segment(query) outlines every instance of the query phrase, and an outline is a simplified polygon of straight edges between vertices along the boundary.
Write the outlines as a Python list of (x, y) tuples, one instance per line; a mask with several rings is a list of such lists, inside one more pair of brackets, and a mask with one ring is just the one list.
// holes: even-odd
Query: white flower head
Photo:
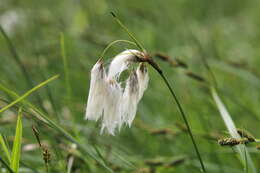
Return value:
[(140, 56), (144, 56), (144, 53), (137, 50), (126, 50), (119, 54), (114, 58), (110, 64), (108, 70), (107, 74), (104, 68), (101, 59), (95, 64), (91, 71), (91, 77), (89, 93), (87, 106), (86, 111), (86, 119), (98, 121), (96, 120), (101, 119), (102, 121), (101, 133), (105, 130), (110, 134), (114, 135), (116, 129), (120, 130), (120, 127), (125, 123), (131, 126), (135, 116), (137, 109), (138, 104), (142, 97), (144, 92), (147, 88), (149, 79), (147, 69), (142, 62), (136, 70), (132, 71), (127, 80), (124, 89), (119, 81), (120, 75), (123, 71), (128, 69), (131, 64), (135, 63), (139, 63), (138, 58)]
[(137, 106), (139, 101), (139, 83), (136, 72), (134, 72), (136, 71), (132, 72), (127, 80), (127, 81), (124, 93), (123, 92), (122, 105), (122, 118), (123, 122), (126, 122), (130, 127), (135, 116), (137, 110)]
[(143, 63), (141, 63), (136, 71), (138, 80), (139, 82), (139, 100), (141, 99), (143, 95), (145, 90), (147, 89), (149, 80), (148, 72), (145, 64)]
[(93, 120), (97, 121), (101, 116), (103, 113), (104, 105), (105, 103), (103, 98), (106, 93), (107, 93), (106, 89), (106, 85), (105, 81), (106, 77), (106, 74), (104, 69), (102, 60), (98, 60), (98, 61), (93, 67), (91, 71), (91, 79), (90, 84), (89, 93), (86, 111), (86, 119)]
[(141, 51), (131, 49), (130, 50), (126, 50), (116, 56), (113, 60), (110, 65), (108, 74), (108, 78), (113, 79), (113, 78), (117, 79), (124, 70), (128, 69), (129, 65), (137, 60), (137, 56), (143, 53), (139, 52)]

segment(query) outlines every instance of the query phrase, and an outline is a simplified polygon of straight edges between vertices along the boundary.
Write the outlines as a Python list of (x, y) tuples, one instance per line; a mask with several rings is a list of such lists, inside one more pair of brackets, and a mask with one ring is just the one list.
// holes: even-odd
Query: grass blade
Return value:
[(105, 158), (104, 158), (96, 145), (93, 145), (94, 148), (96, 152), (105, 164), (107, 164), (107, 162)]
[(9, 104), (1, 109), (0, 108), (0, 113), (8, 109), (17, 103), (21, 101), (32, 93), (45, 85), (54, 80), (58, 78), (59, 76), (60, 75), (56, 75), (39, 84), (30, 90), (28, 91), (24, 94), (18, 98), (14, 101)]
[(10, 173), (14, 173), (14, 172), (4, 160), (0, 157), (0, 161), (7, 169)]
[[(241, 138), (239, 134), (237, 132), (236, 127), (231, 117), (222, 101), (218, 95), (216, 89), (212, 87), (211, 90), (211, 92), (213, 99), (215, 102), (217, 106), (221, 116), (231, 136), (231, 137), (239, 139)], [(253, 173), (256, 173), (256, 169), (250, 156), (248, 151), (247, 150), (245, 146), (244, 150), (246, 154), (245, 153), (244, 155), (243, 149), (243, 145), (240, 144), (235, 147), (239, 154), (240, 158), (242, 161), (244, 166), (248, 165), (246, 163), (247, 161), (249, 166), (250, 166)], [(248, 158), (245, 158), (245, 154), (247, 157)]]
[[(21, 100), (21, 102), (27, 107), (24, 107), (24, 109), (27, 108), (31, 113), (33, 109), (33, 115), (38, 119), (49, 126), (50, 127), (57, 131), (61, 134), (69, 141), (76, 144), (82, 152), (82, 153), (87, 155), (89, 156), (96, 161), (105, 168), (108, 172), (113, 173), (115, 172), (107, 166), (103, 161), (99, 160), (97, 156), (93, 153), (90, 148), (92, 147), (87, 144), (84, 144), (80, 143), (77, 139), (72, 136), (64, 129), (52, 120), (43, 112), (34, 105), (29, 102), (26, 100)], [(4, 91), (6, 93), (10, 96), (16, 99), (20, 97), (17, 93), (9, 89), (2, 84), (0, 82), (0, 90)], [(34, 114), (37, 113), (37, 115)]]
[[(7, 43), (9, 50), (12, 55), (11, 58), (12, 56), (14, 60), (21, 70), (21, 73), (22, 71), (24, 77), (25, 77), (28, 87), (33, 88), (34, 85), (32, 79), (30, 77), (29, 73), (26, 68), (24, 64), (23, 64), (19, 55), (17, 52), (17, 51), (11, 40), (1, 25), (0, 26), (0, 31), (3, 36), (5, 39)], [(39, 103), (41, 108), (44, 110), (43, 104), (41, 98), (39, 94), (36, 94), (36, 98), (38, 103)]]
[(15, 173), (18, 173), (19, 171), (19, 166), (21, 151), (22, 135), (23, 126), (22, 125), (22, 108), (19, 108), (17, 121), (16, 128), (15, 138), (14, 140), (12, 152), (11, 161), (11, 166), (10, 166), (12, 170), (14, 170)]
[(215, 68), (224, 72), (237, 76), (247, 82), (251, 84), (257, 88), (260, 88), (260, 81), (259, 77), (251, 72), (247, 71), (244, 69), (237, 68), (233, 67), (232, 66), (220, 61), (216, 61), (212, 60), (211, 63), (214, 67)]
[(248, 173), (248, 166), (247, 153), (246, 147), (244, 144), (244, 149), (245, 161), (244, 172), (247, 173)]
[(69, 75), (68, 60), (66, 55), (65, 44), (64, 35), (62, 32), (60, 35), (60, 39), (61, 55), (63, 60), (63, 64), (65, 79), (67, 94), (67, 103), (70, 100), (71, 96), (71, 89)]
[(6, 159), (7, 157), (9, 164), (11, 161), (11, 155), (6, 144), (4, 139), (2, 135), (0, 133), (0, 145), (1, 145), (4, 152), (6, 156)]

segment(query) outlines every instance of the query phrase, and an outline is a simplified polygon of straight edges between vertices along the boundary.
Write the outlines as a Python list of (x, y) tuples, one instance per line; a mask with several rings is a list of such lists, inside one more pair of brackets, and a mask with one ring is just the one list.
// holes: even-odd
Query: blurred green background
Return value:
[[(125, 127), (115, 136), (99, 135), (100, 123), (84, 121), (84, 113), (88, 94), (90, 70), (101, 54), (104, 48), (112, 41), (119, 39), (129, 39), (127, 35), (111, 17), (110, 12), (114, 11), (145, 47), (150, 54), (162, 52), (174, 59), (178, 58), (189, 66), (188, 70), (207, 79), (207, 71), (202, 62), (202, 57), (206, 58), (216, 77), (221, 96), (237, 126), (248, 130), (258, 137), (260, 128), (259, 124), (260, 116), (259, 104), (260, 72), (258, 68), (260, 64), (260, 29), (260, 1), (254, 0), (215, 0), (211, 1), (201, 0), (169, 0), (159, 1), (153, 0), (145, 1), (133, 0), (129, 1), (115, 0), (111, 1), (99, 0), (21, 0), (0, 0), (0, 23), (11, 40), (20, 58), (19, 63), (14, 57), (3, 34), (0, 35), (0, 82), (21, 95), (39, 83), (56, 74), (61, 74), (60, 78), (32, 94), (28, 99), (47, 113), (49, 117), (87, 146), (96, 146), (107, 162), (116, 172), (150, 172), (154, 171), (158, 173), (183, 172), (200, 172), (200, 167), (190, 139), (183, 126), (183, 122), (177, 108), (164, 84), (157, 73), (150, 67), (150, 79), (149, 86), (139, 106), (136, 118), (131, 128)], [(191, 79), (185, 75), (186, 70), (179, 68), (173, 68), (165, 62), (155, 59), (160, 65), (173, 86), (186, 112), (208, 172), (243, 172), (243, 166), (230, 147), (222, 147), (218, 145), (217, 139), (222, 136), (228, 136), (226, 128), (208, 90), (201, 83)], [(31, 125), (36, 125), (40, 133), (42, 142), (48, 147), (51, 153), (50, 172), (66, 172), (67, 159), (72, 155), (75, 159), (72, 172), (83, 173), (88, 172), (97, 173), (106, 171), (91, 158), (83, 154), (75, 154), (70, 143), (60, 134), (39, 121), (29, 114), (25, 114), (23, 121), (24, 127), (21, 160), (21, 172), (46, 172), (41, 153), (31, 129)], [(17, 111), (15, 107), (0, 114), (0, 133), (6, 136), (11, 146), (15, 132), (15, 124)], [(68, 63), (69, 85), (71, 89), (67, 89), (61, 52), (60, 33), (64, 33), (65, 47)], [(118, 53), (131, 46), (122, 43), (109, 50), (106, 55), (107, 63)], [(248, 147), (256, 167), (260, 170), (260, 160), (259, 153), (253, 144)], [(0, 91), (1, 100), (13, 101), (4, 92)], [(163, 128), (167, 133), (160, 135), (154, 133)], [(0, 101), (1, 108), (7, 103)], [(22, 68), (28, 73), (27, 77)]]

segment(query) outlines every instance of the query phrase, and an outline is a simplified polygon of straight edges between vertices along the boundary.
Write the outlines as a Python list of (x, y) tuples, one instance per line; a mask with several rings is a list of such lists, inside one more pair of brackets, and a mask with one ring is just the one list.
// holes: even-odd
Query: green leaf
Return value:
[(11, 161), (11, 169), (14, 170), (15, 173), (18, 173), (19, 167), (20, 158), (21, 152), (22, 134), (23, 127), (22, 124), (22, 108), (19, 108), (17, 121), (16, 128), (15, 138), (14, 140), (12, 152)]
[(7, 146), (4, 139), (2, 135), (0, 133), (0, 145), (1, 145), (4, 152), (6, 156), (6, 159), (7, 157), (9, 164), (11, 161), (11, 156)]

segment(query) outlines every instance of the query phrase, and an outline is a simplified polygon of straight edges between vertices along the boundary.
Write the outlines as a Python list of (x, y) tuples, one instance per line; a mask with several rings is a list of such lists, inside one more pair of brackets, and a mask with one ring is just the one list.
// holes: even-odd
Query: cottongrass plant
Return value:
[[(97, 63), (93, 67), (91, 71), (91, 77), (89, 93), (86, 111), (86, 119), (96, 121), (102, 118), (101, 134), (105, 129), (109, 134), (114, 135), (116, 129), (120, 130), (120, 127), (124, 124), (128, 124), (129, 128), (130, 127), (134, 119), (137, 109), (138, 104), (142, 97), (144, 92), (147, 87), (149, 79), (147, 69), (144, 63), (139, 60), (139, 56), (144, 57), (143, 53), (137, 50), (130, 50), (126, 50), (116, 56), (110, 64), (107, 73), (102, 60), (103, 59), (99, 59)], [(139, 63), (137, 70), (132, 70), (129, 76), (125, 82), (126, 83), (124, 89), (122, 86), (122, 82), (120, 82), (120, 76), (122, 72), (130, 68), (132, 63)]]
[[(125, 123), (130, 126), (135, 116), (138, 103), (140, 100), (148, 84), (148, 74), (144, 63), (151, 65), (158, 73), (169, 90), (178, 108), (187, 128), (188, 133), (190, 137), (201, 166), (202, 172), (206, 173), (206, 170), (189, 124), (183, 109), (173, 89), (159, 66), (146, 51), (142, 45), (132, 34), (124, 24), (118, 19), (114, 13), (111, 13), (115, 20), (127, 33), (134, 42), (135, 46), (139, 48), (139, 50), (127, 50), (116, 56), (109, 66), (108, 73), (105, 71), (102, 59), (103, 57), (95, 64), (91, 71), (91, 78), (88, 102), (86, 110), (86, 119), (95, 120), (102, 118), (102, 124), (101, 133), (105, 128), (110, 134), (114, 135), (115, 129), (120, 129), (121, 125)], [(130, 66), (134, 62), (139, 63), (139, 67), (130, 74), (126, 82), (126, 86), (123, 90), (119, 80), (120, 74)]]

